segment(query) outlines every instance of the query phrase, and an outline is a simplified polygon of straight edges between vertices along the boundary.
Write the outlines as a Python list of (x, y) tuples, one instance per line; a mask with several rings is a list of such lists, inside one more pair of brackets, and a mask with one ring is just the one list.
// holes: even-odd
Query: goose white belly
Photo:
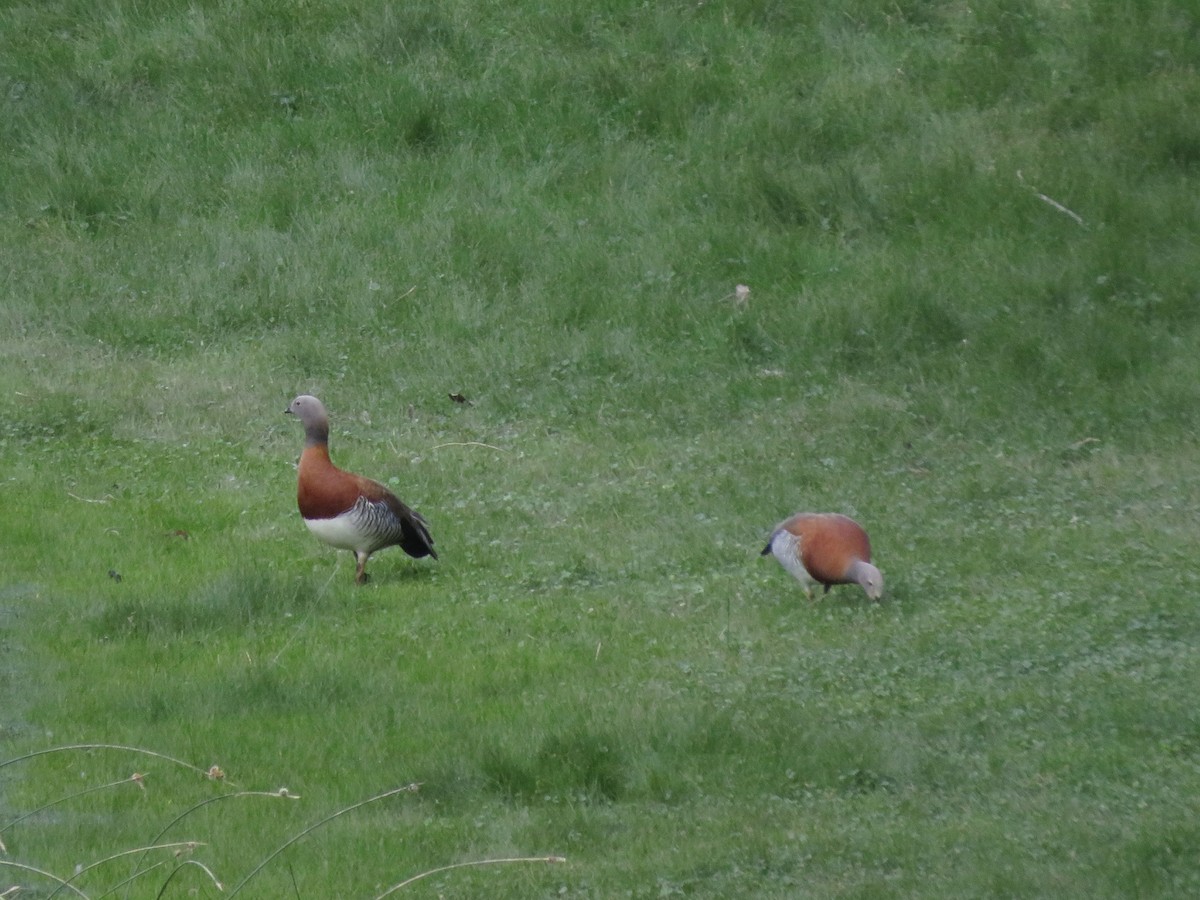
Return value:
[(336, 548), (356, 551), (369, 549), (371, 542), (371, 535), (362, 529), (353, 510), (334, 517), (321, 519), (304, 519), (306, 526), (320, 540)]

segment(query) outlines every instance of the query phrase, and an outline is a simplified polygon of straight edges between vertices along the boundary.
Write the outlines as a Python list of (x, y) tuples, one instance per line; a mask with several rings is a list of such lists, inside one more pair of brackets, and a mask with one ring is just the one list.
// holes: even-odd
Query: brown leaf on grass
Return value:
[(460, 392), (453, 392), (449, 394), (449, 398), (455, 403), (460, 404), (473, 405), (471, 401), (466, 396)]

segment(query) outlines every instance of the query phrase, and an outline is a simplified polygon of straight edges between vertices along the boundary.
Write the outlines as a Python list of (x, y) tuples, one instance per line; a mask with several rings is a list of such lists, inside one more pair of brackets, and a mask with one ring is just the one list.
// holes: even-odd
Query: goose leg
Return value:
[(357, 563), (355, 580), (357, 584), (364, 584), (370, 579), (365, 570), (365, 566), (370, 554), (362, 552), (355, 552)]

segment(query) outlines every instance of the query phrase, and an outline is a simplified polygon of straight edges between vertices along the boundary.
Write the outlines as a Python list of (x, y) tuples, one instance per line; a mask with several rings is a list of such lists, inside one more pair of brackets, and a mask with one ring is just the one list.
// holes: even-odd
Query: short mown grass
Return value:
[[(397, 893), (506, 897), (1186, 896), (1198, 892), (1197, 548), (1200, 285), (1195, 269), (1200, 21), (1180, 4), (961, 4), (583, 3), (502, 8), (458, 0), (433, 4), (10, 4), (0, 15), (0, 263), (0, 694), (0, 886), (42, 897), (87, 865), (58, 895), (219, 896), (214, 877), (244, 896), (373, 897), (427, 872)], [(294, 464), (303, 438), (282, 410), (297, 392), (316, 392), (332, 411), (334, 459), (385, 482), (431, 520), (439, 562), (379, 553), (361, 590), (348, 558), (313, 542), (294, 511)], [(880, 605), (843, 586), (813, 605), (760, 547), (773, 524), (800, 508), (846, 511), (869, 527), (888, 592)]]

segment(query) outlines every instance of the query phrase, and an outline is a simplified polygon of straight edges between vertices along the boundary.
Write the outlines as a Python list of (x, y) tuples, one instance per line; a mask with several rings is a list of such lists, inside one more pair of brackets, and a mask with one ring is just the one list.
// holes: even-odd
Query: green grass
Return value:
[[(465, 867), (432, 874), (398, 893), (460, 897), (1178, 897), (1200, 890), (1197, 555), (1200, 285), (1194, 261), (1200, 206), (1200, 20), (1181, 3), (913, 3), (470, 3), (64, 3), (11, 3), (0, 12), (0, 547), (0, 872), (0, 887), (48, 897), (55, 884), (11, 863), (57, 874), (156, 842), (201, 841), (189, 856), (246, 897), (374, 897), (418, 873), (479, 860), (563, 856), (566, 862)], [(294, 466), (303, 438), (281, 411), (299, 391), (318, 393), (333, 414), (333, 455), (341, 465), (383, 479), (430, 520), (441, 560), (414, 562), (391, 550), (371, 560), (372, 584), (356, 589), (349, 559), (315, 543), (294, 511)], [(841, 587), (816, 605), (759, 549), (771, 526), (796, 509), (847, 511), (868, 526), (889, 589), (881, 605)], [(201, 869), (158, 849), (100, 864), (71, 884), (94, 899), (139, 871), (122, 896), (220, 895)], [(134, 749), (37, 751), (87, 743)]]

